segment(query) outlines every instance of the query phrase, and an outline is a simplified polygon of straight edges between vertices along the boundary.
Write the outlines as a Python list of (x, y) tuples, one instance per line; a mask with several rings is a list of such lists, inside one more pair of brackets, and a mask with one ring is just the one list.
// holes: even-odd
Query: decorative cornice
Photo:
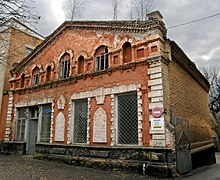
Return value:
[(138, 21), (66, 21), (59, 27), (49, 36), (38, 46), (25, 58), (19, 63), (14, 66), (11, 71), (11, 75), (21, 72), (23, 68), (29, 61), (35, 57), (41, 52), (64, 32), (64, 30), (69, 29), (78, 29), (95, 30), (99, 31), (100, 30), (110, 31), (117, 32), (139, 33), (143, 34), (150, 31), (154, 29), (156, 29), (160, 30), (164, 37), (166, 37), (166, 33), (167, 31), (163, 22), (163, 21), (154, 19), (156, 20)]

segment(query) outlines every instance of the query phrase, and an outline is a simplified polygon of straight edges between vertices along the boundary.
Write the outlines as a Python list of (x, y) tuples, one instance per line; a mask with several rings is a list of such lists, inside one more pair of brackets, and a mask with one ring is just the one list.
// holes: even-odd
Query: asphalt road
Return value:
[(220, 152), (217, 152), (216, 155), (216, 164), (215, 164), (208, 166), (201, 167), (194, 170), (193, 171), (182, 178), (179, 179), (190, 180), (220, 180)]
[(37, 180), (78, 180), (114, 180), (121, 179), (125, 180), (130, 179), (138, 180), (149, 179), (154, 179), (149, 177), (135, 174), (128, 174), (115, 171), (108, 171), (98, 170), (90, 168), (71, 166), (59, 163), (43, 161), (34, 159), (30, 156), (0, 155), (0, 180), (28, 180), (32, 179)]
[[(31, 156), (0, 155), (0, 180), (60, 180), (104, 180), (128, 180), (132, 179), (137, 180), (155, 180), (156, 178), (141, 175), (125, 173), (120, 172), (116, 171), (106, 171), (89, 168), (70, 166), (53, 162), (42, 161), (33, 159)], [(220, 153), (216, 153), (217, 160), (217, 164), (212, 165), (199, 168), (184, 176), (178, 178), (176, 179), (197, 180), (220, 180)]]

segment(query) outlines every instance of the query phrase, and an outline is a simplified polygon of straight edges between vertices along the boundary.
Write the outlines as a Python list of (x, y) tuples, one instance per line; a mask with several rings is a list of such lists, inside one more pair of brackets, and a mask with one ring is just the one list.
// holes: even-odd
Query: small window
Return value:
[(106, 46), (100, 46), (97, 50), (95, 54), (95, 59), (96, 71), (99, 71), (103, 70), (108, 69), (108, 50)]
[(126, 63), (131, 62), (132, 58), (131, 49), (131, 43), (129, 42), (127, 42), (123, 44), (123, 63)]
[(18, 141), (24, 141), (25, 132), (26, 120), (26, 108), (18, 108), (17, 110), (18, 112), (18, 116), (16, 124), (16, 135), (15, 139)]
[(34, 67), (32, 78), (32, 85), (38, 85), (39, 83), (40, 76), (39, 72), (40, 74), (40, 70), (37, 66), (35, 69)]
[(66, 53), (66, 54), (63, 55), (60, 61), (60, 79), (64, 79), (69, 77), (70, 69), (70, 55)]
[(158, 49), (156, 45), (151, 47), (151, 52), (157, 52)]
[(142, 48), (143, 49), (138, 49), (137, 52), (137, 58), (141, 58), (144, 57), (144, 49)]

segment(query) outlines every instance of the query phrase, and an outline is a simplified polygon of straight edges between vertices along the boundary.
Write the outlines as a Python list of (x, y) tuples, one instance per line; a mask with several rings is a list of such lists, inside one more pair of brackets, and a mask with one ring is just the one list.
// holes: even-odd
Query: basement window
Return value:
[(96, 71), (100, 71), (103, 70), (108, 69), (108, 50), (106, 46), (101, 46), (96, 50), (95, 57), (95, 63)]

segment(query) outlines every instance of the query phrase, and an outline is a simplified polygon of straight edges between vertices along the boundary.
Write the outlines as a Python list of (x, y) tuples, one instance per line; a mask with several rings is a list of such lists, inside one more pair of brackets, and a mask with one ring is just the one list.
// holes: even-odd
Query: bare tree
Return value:
[[(202, 71), (205, 77), (206, 77), (210, 84), (209, 99), (209, 106), (210, 112), (212, 115), (212, 120), (213, 128), (217, 135), (219, 140), (220, 141), (220, 71), (219, 67), (215, 66), (211, 66), (208, 68), (202, 68)], [(219, 145), (220, 143), (219, 141)]]
[(0, 0), (0, 22), (4, 22), (10, 18), (13, 17), (24, 23), (36, 23), (40, 18), (40, 17), (37, 13), (33, 13), (34, 8), (27, 4), (33, 3), (33, 1), (32, 0), (26, 1), (28, 0)]
[(133, 20), (134, 16), (134, 2), (135, 4), (134, 0), (130, 0), (129, 4), (127, 4), (127, 7), (129, 11), (129, 14), (130, 20)]
[(119, 11), (119, 5), (121, 4), (122, 0), (112, 0), (113, 14), (113, 19), (116, 20), (117, 20)]
[(137, 19), (144, 20), (145, 20), (146, 16), (146, 14), (150, 12), (152, 9), (153, 4), (153, 0), (134, 0), (134, 6), (136, 14)]
[(0, 0), (0, 46), (1, 50), (0, 57), (0, 65), (7, 66), (11, 66), (13, 62), (9, 62), (9, 61), (6, 54), (8, 50), (9, 34), (10, 33), (7, 29), (16, 25), (7, 20), (11, 19), (9, 18), (14, 18), (23, 23), (26, 24), (35, 25), (33, 24), (37, 23), (40, 18), (40, 17), (37, 13), (33, 13), (35, 8), (29, 5), (35, 1), (29, 0), (30, 1), (22, 0)]
[(66, 0), (64, 1), (64, 5), (63, 7), (65, 11), (65, 13), (66, 19), (71, 20), (71, 21), (78, 17), (81, 17), (81, 14), (86, 2), (86, 0)]

